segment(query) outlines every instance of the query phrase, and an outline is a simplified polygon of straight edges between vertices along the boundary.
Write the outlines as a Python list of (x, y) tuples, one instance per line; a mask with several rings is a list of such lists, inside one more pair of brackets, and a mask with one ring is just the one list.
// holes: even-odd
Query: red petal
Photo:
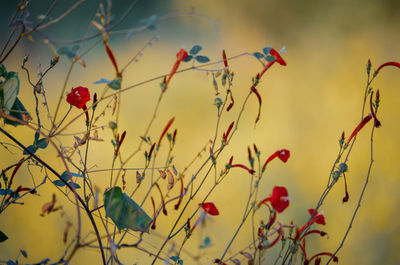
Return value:
[(278, 158), (285, 163), (286, 163), (290, 156), (290, 151), (286, 149), (281, 149), (283, 150), (278, 151)]
[(219, 211), (218, 210), (215, 206), (214, 203), (210, 202), (206, 202), (206, 203), (201, 204), (202, 209), (208, 214), (211, 214), (209, 215), (215, 216), (219, 215)]

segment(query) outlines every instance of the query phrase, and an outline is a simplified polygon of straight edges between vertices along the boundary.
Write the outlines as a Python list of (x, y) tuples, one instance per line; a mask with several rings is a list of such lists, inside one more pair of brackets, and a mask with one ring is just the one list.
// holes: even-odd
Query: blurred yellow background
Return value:
[[(256, 143), (261, 151), (262, 161), (278, 149), (288, 148), (292, 155), (287, 164), (274, 160), (261, 183), (259, 199), (269, 196), (274, 186), (287, 186), (291, 200), (289, 208), (278, 217), (280, 221), (302, 226), (308, 217), (307, 209), (314, 207), (325, 186), (339, 147), (338, 140), (343, 130), (348, 137), (360, 120), (366, 77), (365, 68), (368, 58), (372, 61), (373, 69), (388, 61), (400, 61), (399, 1), (259, 1), (212, 1), (174, 0), (170, 1), (139, 1), (117, 31), (136, 27), (140, 20), (156, 14), (160, 17), (172, 14), (156, 25), (156, 30), (133, 34), (129, 40), (124, 34), (112, 35), (109, 42), (120, 65), (124, 65), (156, 34), (160, 39), (145, 49), (141, 57), (124, 72), (122, 88), (169, 72), (174, 61), (176, 52), (183, 46), (189, 49), (196, 44), (203, 45), (202, 53), (214, 61), (221, 60), (221, 51), (225, 48), (228, 57), (247, 52), (261, 51), (267, 45), (279, 50), (285, 45), (288, 52), (282, 55), (288, 64), (285, 68), (275, 64), (265, 75), (258, 88), (263, 100), (261, 119), (254, 130), (254, 122), (259, 107), (254, 94), (246, 107), (237, 133), (218, 162), (221, 169), (232, 154), (235, 162), (247, 164), (247, 147)], [(398, 208), (400, 183), (398, 161), (399, 139), (400, 69), (388, 67), (381, 70), (372, 87), (381, 90), (381, 104), (378, 115), (383, 126), (375, 131), (374, 161), (370, 181), (350, 235), (338, 255), (340, 264), (399, 264), (400, 229)], [(48, 182), (39, 192), (40, 196), (27, 196), (23, 198), (24, 205), (13, 205), (0, 216), (0, 229), (10, 238), (0, 245), (0, 260), (14, 259), (21, 248), (28, 252), (28, 259), (21, 258), (20, 262), (31, 263), (50, 257), (54, 263), (66, 249), (62, 241), (66, 220), (76, 223), (76, 209)], [(178, 132), (174, 163), (180, 172), (214, 135), (216, 122), (215, 93), (211, 76), (202, 71), (189, 71), (176, 75), (172, 80), (150, 132), (153, 142), (157, 139), (168, 120), (174, 116)], [(196, 255), (201, 254), (203, 264), (209, 264), (222, 253), (240, 222), (248, 195), (250, 175), (236, 168), (209, 197), (222, 213), (207, 223), (207, 228), (189, 240), (184, 249)], [(327, 225), (323, 228), (330, 238), (309, 238), (307, 247), (309, 256), (322, 251), (333, 252), (338, 246), (350, 221), (364, 183), (370, 159), (369, 150), (370, 123), (359, 134), (348, 163), (349, 202), (343, 204), (344, 186), (341, 179), (323, 205)], [(123, 158), (135, 150), (150, 119), (159, 94), (161, 79), (123, 92), (119, 128), (128, 132), (121, 150)], [(33, 35), (35, 42), (23, 40), (5, 64), (9, 71), (18, 71), (21, 79), (20, 97), (35, 121), (32, 91), (20, 66), (24, 55), (29, 55), (28, 67), (35, 74), (39, 63), (46, 68), (52, 56), (41, 35)], [(91, 92), (100, 94), (105, 86), (92, 83), (101, 78), (113, 79), (114, 71), (101, 43), (84, 57), (87, 67), (75, 66), (67, 87), (88, 86)], [(236, 101), (233, 110), (224, 114), (220, 134), (236, 119), (251, 84), (251, 79), (263, 68), (253, 56), (242, 56), (229, 62), (230, 69), (235, 73), (232, 90)], [(90, 0), (59, 23), (45, 30), (44, 34), (61, 41), (77, 39), (85, 35), (99, 2)], [(95, 169), (110, 168), (113, 153), (110, 130), (106, 128), (98, 133), (106, 141), (90, 144), (88, 167)], [(65, 56), (46, 77), (45, 84), (50, 109), (53, 114), (70, 62)], [(120, 250), (119, 258), (125, 264), (149, 264), (149, 256), (134, 249)], [(100, 264), (100, 255), (96, 249), (86, 248), (78, 252), (70, 264)], [(58, 203), (63, 206), (65, 217), (56, 212), (44, 218), (39, 216), (43, 203), (50, 201), (52, 192), (57, 193)], [(231, 247), (230, 255), (240, 250), (252, 240), (249, 221)], [(2, 148), (0, 164), (2, 169), (22, 158), (19, 150)], [(177, 216), (171, 205), (168, 217), (159, 216), (157, 233), (166, 234)], [(8, 125), (3, 128), (17, 136), (27, 146), (33, 141), (33, 132), (21, 127), (14, 128)], [(6, 27), (15, 3), (7, 3), (1, 11), (1, 34), (6, 37), (11, 31)], [(44, 13), (50, 1), (32, 2), (29, 20), (36, 21), (36, 16)], [(92, 174), (92, 180), (103, 192), (109, 181), (109, 172)], [(121, 17), (131, 1), (115, 0), (113, 4), (115, 20)], [(155, 252), (162, 241), (156, 235), (145, 236), (145, 248)], [(33, 184), (27, 168), (23, 167), (16, 177), (17, 182), (29, 186)], [(128, 194), (136, 186), (135, 171), (128, 171), (126, 178)], [(211, 237), (212, 247), (199, 253), (198, 247), (205, 235)], [(55, 6), (55, 18), (76, 1), (66, 1)], [(85, 131), (82, 117), (68, 129), (69, 133)], [(128, 163), (127, 167), (143, 167), (142, 155)], [(44, 172), (32, 166), (31, 173), (39, 183)], [(55, 152), (49, 148), (38, 153), (42, 158), (55, 156)], [(212, 179), (193, 204), (195, 208), (212, 184)], [(73, 136), (60, 137), (65, 146), (73, 146)], [(83, 212), (84, 236), (92, 229)], [(62, 173), (63, 168), (59, 158), (49, 162)], [(99, 120), (99, 125), (107, 125), (111, 119), (109, 109), (105, 118)], [(186, 175), (191, 176), (201, 164), (199, 159)], [(151, 215), (152, 209), (149, 199), (143, 207)], [(267, 261), (273, 262), (277, 253), (270, 251)], [(82, 44), (83, 51), (95, 42), (91, 40)], [(184, 264), (193, 264), (192, 260), (183, 254)], [(64, 101), (59, 116), (69, 108)], [(134, 243), (137, 239), (132, 235), (127, 242)], [(10, 142), (4, 136), (0, 136), (0, 142)], [(140, 202), (144, 194), (144, 190), (137, 194)], [(71, 117), (81, 112), (74, 108)], [(1, 48), (7, 38), (1, 37)], [(92, 27), (89, 35), (97, 32)], [(209, 68), (224, 67), (220, 64)], [(225, 89), (219, 83), (222, 94)], [(45, 108), (40, 111), (46, 117)], [(176, 240), (179, 247), (182, 238)]]

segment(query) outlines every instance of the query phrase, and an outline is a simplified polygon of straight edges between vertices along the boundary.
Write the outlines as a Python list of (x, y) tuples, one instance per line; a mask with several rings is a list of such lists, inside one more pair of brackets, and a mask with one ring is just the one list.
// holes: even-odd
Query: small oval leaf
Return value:
[(267, 55), (269, 54), (272, 48), (272, 47), (267, 46), (269, 47), (264, 47), (263, 50), (264, 54)]
[(277, 59), (273, 56), (271, 55), (267, 55), (269, 56), (266, 56), (266, 60), (269, 62), (272, 62), (276, 60)]
[(187, 62), (188, 62), (193, 59), (193, 56), (191, 55), (189, 55), (182, 61)]
[[(37, 150), (37, 147), (33, 146), (35, 145), (31, 145), (26, 148), (26, 149), (32, 153), (34, 154)], [(26, 151), (24, 149), (23, 154), (26, 155), (31, 155)]]
[(210, 59), (208, 57), (199, 55), (200, 56), (196, 56), (195, 59), (197, 61), (200, 63), (206, 63), (210, 61)]
[(198, 45), (194, 45), (189, 52), (190, 54), (195, 55), (202, 50), (202, 46)]
[(264, 57), (264, 55), (262, 53), (258, 52), (254, 52), (253, 55), (255, 57), (258, 59), (260, 59)]
[(65, 183), (60, 180), (57, 180), (53, 181), (53, 184), (59, 187), (61, 187), (65, 186)]

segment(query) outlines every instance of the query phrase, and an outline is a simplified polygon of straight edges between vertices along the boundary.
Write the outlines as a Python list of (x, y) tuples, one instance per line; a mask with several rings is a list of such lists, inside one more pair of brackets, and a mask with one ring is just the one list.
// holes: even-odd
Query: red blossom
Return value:
[[(305, 223), (301, 229), (297, 231), (295, 239), (296, 241), (300, 236), (300, 235), (304, 230), (307, 227), (311, 227), (311, 225), (315, 223), (323, 225), (326, 225), (325, 219), (323, 215), (324, 214), (319, 213), (313, 209), (309, 209), (308, 211), (311, 216), (313, 216), (312, 220), (309, 221)], [(302, 239), (304, 238), (304, 234), (301, 238)], [(315, 211), (315, 216), (314, 214)]]
[(206, 203), (199, 204), (206, 213), (213, 216), (217, 216), (219, 215), (219, 211), (218, 210), (214, 204), (215, 203), (209, 202), (204, 202)]
[(275, 49), (271, 48), (270, 52), (269, 52), (276, 60), (267, 63), (267, 64), (264, 68), (261, 73), (257, 75), (257, 78), (258, 80), (261, 79), (262, 75), (276, 62), (283, 66), (285, 66), (288, 64), (285, 61)]
[[(313, 218), (312, 223), (316, 222), (317, 224), (326, 225), (325, 219), (323, 215), (323, 214), (316, 212)], [(314, 214), (315, 210), (313, 209), (309, 209), (308, 211), (311, 216)]]
[(285, 163), (287, 162), (290, 157), (290, 151), (286, 149), (280, 149), (282, 150), (278, 150), (267, 159), (263, 166), (262, 171), (264, 171), (268, 163), (277, 157), (282, 161)]
[(361, 122), (354, 130), (349, 138), (346, 143), (346, 145), (349, 145), (350, 142), (353, 138), (371, 119), (373, 117), (372, 114), (370, 114), (365, 117), (364, 118)]
[(85, 107), (86, 103), (90, 100), (90, 93), (88, 89), (88, 88), (80, 86), (75, 88), (72, 88), (71, 92), (67, 95), (67, 102), (72, 105), (75, 106), (80, 109)]
[(165, 83), (167, 87), (172, 77), (176, 72), (182, 60), (186, 59), (186, 58), (188, 55), (187, 51), (181, 48), (177, 54), (176, 55), (177, 58), (166, 81), (163, 83)]
[(272, 195), (270, 197), (266, 198), (259, 203), (259, 205), (264, 204), (268, 201), (270, 202), (273, 208), (274, 209), (279, 213), (283, 212), (289, 205), (289, 201), (288, 192), (286, 188), (285, 187), (275, 186), (273, 189)]
[(400, 68), (400, 63), (391, 61), (392, 62), (387, 62), (378, 67), (379, 68), (375, 71), (375, 75), (379, 73), (378, 72), (384, 67), (389, 66), (394, 66)]

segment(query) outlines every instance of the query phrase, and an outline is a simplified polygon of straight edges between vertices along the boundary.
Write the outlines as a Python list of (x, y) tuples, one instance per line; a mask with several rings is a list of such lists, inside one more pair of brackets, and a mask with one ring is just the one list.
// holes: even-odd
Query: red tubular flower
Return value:
[(278, 150), (267, 159), (263, 166), (262, 171), (265, 171), (265, 169), (268, 163), (277, 157), (282, 161), (285, 163), (287, 162), (290, 157), (290, 151), (286, 149), (280, 149), (282, 150)]
[(84, 109), (86, 108), (86, 104), (90, 99), (90, 93), (88, 89), (88, 88), (80, 86), (75, 88), (72, 88), (71, 92), (67, 95), (67, 102), (72, 105), (80, 109), (82, 108)]
[(222, 55), (224, 63), (226, 73), (230, 74), (229, 73), (228, 64), (227, 57), (224, 49), (222, 52)]
[(244, 169), (248, 171), (251, 175), (255, 173), (255, 170), (251, 169), (250, 169), (244, 165), (242, 164), (235, 164), (231, 165), (231, 168), (235, 167), (239, 167)]
[(270, 54), (276, 58), (276, 60), (280, 65), (284, 66), (288, 65), (287, 64), (277, 51), (275, 49), (271, 48), (270, 53)]
[(121, 72), (120, 74), (119, 69), (114, 55), (111, 49), (106, 41), (103, 41), (106, 51), (115, 69), (116, 73), (117, 76), (121, 76)]
[(201, 206), (205, 213), (206, 213), (213, 216), (217, 216), (219, 215), (219, 211), (218, 210), (214, 204), (215, 203), (209, 202), (204, 202), (206, 203), (198, 204)]
[(186, 59), (186, 58), (188, 55), (187, 51), (181, 48), (177, 54), (176, 55), (177, 58), (166, 81), (165, 82), (165, 83), (167, 87), (172, 77), (176, 72), (182, 60)]
[(159, 139), (157, 146), (157, 148), (159, 147), (162, 140), (168, 130), (172, 124), (175, 118), (176, 117), (174, 117), (170, 119), (163, 131)]
[(262, 101), (262, 99), (257, 89), (253, 86), (252, 85), (251, 90), (252, 92), (256, 94), (258, 100), (259, 106), (258, 114), (256, 119), (255, 124), (259, 121), (261, 109)]
[(266, 66), (264, 68), (260, 74), (258, 74), (257, 78), (258, 80), (261, 79), (262, 75), (276, 62), (283, 66), (285, 66), (288, 64), (285, 61), (275, 49), (271, 48), (270, 52), (268, 53), (277, 59), (271, 62), (268, 62)]
[(285, 187), (275, 186), (273, 189), (272, 195), (270, 197), (266, 198), (259, 203), (259, 205), (264, 204), (268, 201), (270, 202), (272, 207), (279, 213), (283, 212), (289, 205), (289, 201), (288, 192), (286, 188)]
[(348, 146), (350, 142), (353, 138), (371, 119), (373, 117), (372, 114), (367, 115), (369, 116), (364, 117), (364, 118), (361, 122), (354, 130), (349, 138), (346, 143), (346, 146)]
[[(312, 209), (309, 209), (308, 211), (311, 216), (313, 216), (312, 220), (311, 220), (304, 224), (302, 228), (301, 229), (297, 231), (295, 239), (296, 240), (298, 239), (300, 235), (306, 227), (310, 227), (311, 225), (315, 223), (323, 225), (326, 225), (325, 219), (323, 215), (323, 214), (314, 211), (316, 210)], [(304, 238), (304, 236), (303, 236), (300, 238)], [(315, 216), (314, 213), (315, 212)]]
[(223, 133), (223, 138), (225, 143), (227, 142), (228, 138), (229, 135), (233, 127), (234, 123), (233, 121), (229, 126), (226, 132), (227, 133)]
[(389, 66), (394, 66), (400, 68), (400, 63), (396, 62), (392, 62), (394, 61), (385, 63), (378, 67), (379, 68), (375, 71), (375, 75), (379, 73), (378, 72), (384, 67)]
[(228, 113), (230, 110), (233, 106), (235, 101), (234, 100), (232, 93), (232, 91), (228, 92), (230, 93), (230, 99), (231, 101), (226, 110), (227, 110)]

